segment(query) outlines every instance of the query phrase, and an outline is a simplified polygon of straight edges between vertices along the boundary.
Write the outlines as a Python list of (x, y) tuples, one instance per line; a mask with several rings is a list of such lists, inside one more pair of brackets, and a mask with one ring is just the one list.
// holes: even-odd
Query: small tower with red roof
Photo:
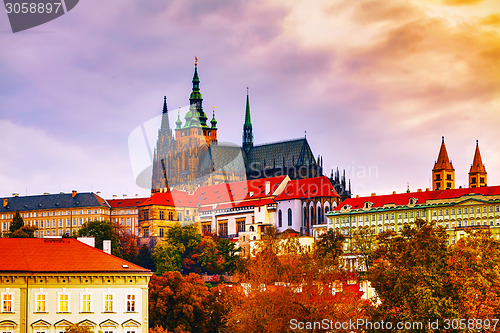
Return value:
[(469, 172), (469, 188), (483, 187), (487, 186), (487, 173), (483, 164), (478, 144), (478, 140), (476, 140), (476, 147), (472, 165)]
[(446, 148), (443, 135), (442, 142), (438, 156), (437, 160), (432, 171), (432, 178), (433, 190), (455, 189), (455, 170), (452, 164), (449, 159)]

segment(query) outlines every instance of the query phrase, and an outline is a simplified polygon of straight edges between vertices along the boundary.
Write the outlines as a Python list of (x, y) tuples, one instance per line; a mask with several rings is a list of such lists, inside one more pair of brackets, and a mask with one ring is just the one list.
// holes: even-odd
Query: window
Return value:
[(292, 211), (290, 207), (288, 210), (288, 226), (292, 226)]
[(282, 227), (282, 212), (280, 209), (278, 212), (278, 227)]
[(182, 219), (182, 213), (180, 212), (178, 212), (178, 220), (181, 221)]
[(91, 312), (91, 307), (92, 303), (91, 301), (92, 295), (88, 293), (84, 293), (82, 294), (81, 295), (81, 312)]
[(219, 235), (222, 236), (227, 236), (228, 234), (228, 223), (226, 222), (220, 222), (219, 225)]
[(236, 221), (237, 225), (237, 230), (238, 234), (240, 232), (245, 232), (245, 221), (243, 218), (242, 220), (238, 220)]
[(46, 299), (47, 295), (44, 293), (38, 293), (35, 295), (36, 301), (36, 312), (46, 312)]
[(164, 237), (164, 228), (159, 228), (159, 237)]
[(160, 220), (164, 220), (164, 211), (160, 211), (159, 214), (159, 218)]
[(169, 220), (173, 220), (173, 212), (169, 212), (168, 214), (169, 216)]
[(105, 293), (107, 294), (104, 294), (104, 312), (113, 312), (113, 294), (109, 293)]
[(144, 220), (148, 220), (149, 218), (149, 211), (148, 210), (144, 210)]
[(131, 294), (128, 294), (126, 298), (127, 299), (126, 306), (126, 311), (129, 312), (135, 312), (135, 295)]
[(13, 294), (8, 292), (1, 294), (1, 298), (2, 308), (1, 307), (2, 312), (13, 312), (12, 302), (13, 300)]
[(69, 312), (69, 294), (65, 293), (59, 293), (58, 296), (58, 312)]

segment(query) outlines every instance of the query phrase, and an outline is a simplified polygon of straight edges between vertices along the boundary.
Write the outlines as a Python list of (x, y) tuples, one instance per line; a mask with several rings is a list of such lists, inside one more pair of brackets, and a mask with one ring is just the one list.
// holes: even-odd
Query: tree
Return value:
[(130, 230), (123, 227), (118, 223), (115, 223), (114, 226), (116, 237), (118, 241), (118, 249), (119, 257), (123, 259), (131, 262), (135, 261), (138, 255), (139, 250), (137, 244), (138, 240), (136, 236), (130, 233)]
[(210, 310), (211, 294), (208, 288), (200, 276), (192, 273), (187, 276), (183, 276), (178, 272), (166, 272), (160, 277), (152, 275), (149, 286), (149, 324), (150, 328), (158, 326), (170, 332), (211, 332), (212, 328), (205, 324), (210, 320)]
[[(447, 241), (448, 237), (445, 230), (441, 228), (435, 228), (432, 224), (422, 220), (417, 220), (414, 227), (404, 226), (400, 235), (390, 232), (380, 234), (378, 238), (379, 244), (373, 255), (373, 264), (367, 272), (367, 277), (377, 294), (378, 305), (367, 308), (372, 321), (401, 322), (419, 322), (426, 323), (430, 320), (442, 320), (446, 318), (461, 318), (451, 294), (452, 284), (448, 277), (448, 269), (447, 265), (448, 255)], [(425, 327), (424, 331), (432, 331)]]
[(339, 259), (343, 252), (343, 241), (345, 240), (345, 236), (339, 232), (332, 229), (328, 229), (327, 232), (322, 235), (316, 244), (316, 251), (319, 256), (323, 258), (328, 259), (335, 262)]
[(38, 228), (33, 226), (25, 225), (18, 229), (11, 234), (10, 235), (11, 238), (33, 238), (35, 237), (34, 232), (39, 229)]
[(373, 262), (373, 253), (375, 249), (376, 245), (376, 239), (374, 234), (371, 228), (363, 228), (355, 231), (352, 236), (352, 252), (357, 256), (360, 267), (364, 271), (368, 270), (371, 266)]
[(183, 261), (183, 257), (185, 249), (183, 245), (176, 246), (166, 241), (158, 243), (155, 247), (152, 255), (156, 268), (155, 274), (159, 276), (163, 275), (165, 272), (180, 271), (182, 267)]
[(152, 256), (151, 252), (146, 244), (143, 244), (139, 250), (138, 254), (136, 258), (133, 262), (140, 266), (144, 268), (146, 268), (154, 272), (156, 269)]
[(9, 228), (10, 234), (13, 234), (16, 230), (20, 229), (24, 226), (24, 222), (20, 214), (19, 210), (16, 210), (12, 221)]
[(118, 256), (120, 255), (118, 245), (118, 238), (113, 225), (110, 221), (101, 221), (96, 220), (92, 221), (85, 222), (82, 226), (78, 231), (78, 237), (95, 237), (95, 242), (96, 248), (103, 250), (103, 240), (111, 240), (112, 254)]

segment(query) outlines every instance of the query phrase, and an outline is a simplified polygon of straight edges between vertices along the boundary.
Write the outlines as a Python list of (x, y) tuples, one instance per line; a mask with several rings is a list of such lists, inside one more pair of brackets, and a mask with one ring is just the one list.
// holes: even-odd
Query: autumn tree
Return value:
[(451, 295), (452, 284), (448, 277), (448, 271), (447, 262), (448, 258), (447, 235), (445, 230), (423, 220), (417, 220), (412, 228), (406, 224), (399, 235), (392, 232), (381, 233), (378, 238), (378, 246), (373, 255), (373, 264), (367, 272), (367, 277), (377, 294), (376, 306), (369, 306), (368, 311), (373, 321), (406, 322), (420, 322), (425, 323), (429, 320), (441, 320), (445, 318), (459, 318), (459, 312)]
[(155, 265), (151, 252), (149, 248), (146, 244), (143, 244), (140, 248), (138, 252), (138, 254), (136, 258), (133, 262), (140, 266), (148, 269), (154, 272), (156, 269)]
[(451, 284), (451, 288), (450, 292), (456, 306), (460, 313), (460, 318), (485, 319), (497, 318), (500, 314), (500, 241), (493, 239), (490, 232), (482, 231), (478, 231), (461, 238), (455, 246), (451, 246), (449, 250), (449, 255), (447, 259), (448, 271), (448, 277)]
[(114, 226), (115, 233), (118, 244), (118, 256), (123, 259), (131, 262), (135, 262), (139, 252), (138, 245), (137, 246), (138, 241), (138, 237), (132, 234), (129, 229), (125, 228), (118, 223), (115, 223)]
[(180, 272), (167, 272), (160, 276), (152, 275), (149, 286), (149, 323), (150, 329), (158, 326), (170, 332), (211, 332), (211, 328), (204, 324), (210, 321), (210, 309), (211, 293), (201, 277), (193, 273), (187, 276), (180, 275)]

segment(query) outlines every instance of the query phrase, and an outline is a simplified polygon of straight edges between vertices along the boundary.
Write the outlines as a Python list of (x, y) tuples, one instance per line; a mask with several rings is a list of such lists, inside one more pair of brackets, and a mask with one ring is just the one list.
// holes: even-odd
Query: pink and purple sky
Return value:
[(408, 182), (411, 190), (429, 187), (432, 168), (443, 136), (456, 171), (456, 186), (465, 186), (477, 138), (488, 174), (488, 185), (500, 185), (500, 0), (254, 0), (170, 0), (82, 0), (71, 12), (47, 24), (16, 34), (11, 32), (5, 11), (0, 11), (0, 196), (79, 191), (101, 191), (105, 199), (114, 195), (147, 195), (149, 191), (136, 186), (129, 159), (127, 137), (133, 129), (161, 113), (163, 95), (167, 95), (171, 117), (175, 121), (177, 107), (188, 104), (194, 59), (197, 55), (205, 110), (209, 115), (215, 105), (220, 141), (240, 143), (244, 117), (246, 89), (249, 85), (255, 144), (307, 136), (314, 153), (323, 155), (325, 169), (346, 168), (355, 194), (366, 195), (405, 191)]

